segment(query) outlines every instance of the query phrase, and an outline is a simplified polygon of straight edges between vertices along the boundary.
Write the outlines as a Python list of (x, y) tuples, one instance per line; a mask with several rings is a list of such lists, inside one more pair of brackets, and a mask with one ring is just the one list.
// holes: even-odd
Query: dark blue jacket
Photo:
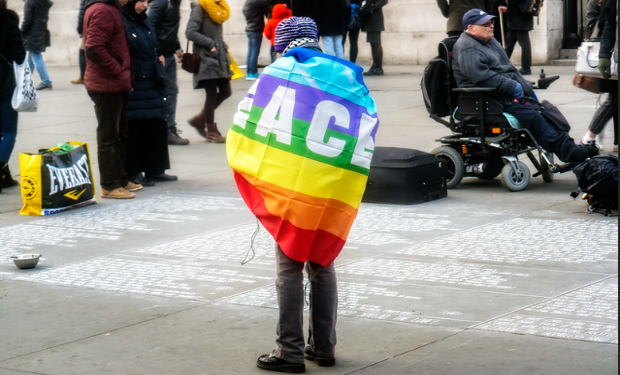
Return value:
[(130, 13), (123, 8), (123, 16), (126, 26), (126, 30), (131, 60), (131, 67), (133, 79), (133, 91), (130, 92), (126, 114), (128, 120), (161, 119), (167, 118), (165, 108), (168, 104), (165, 87), (157, 76), (164, 74), (158, 53), (158, 43), (155, 31), (151, 26), (145, 14), (138, 15)]

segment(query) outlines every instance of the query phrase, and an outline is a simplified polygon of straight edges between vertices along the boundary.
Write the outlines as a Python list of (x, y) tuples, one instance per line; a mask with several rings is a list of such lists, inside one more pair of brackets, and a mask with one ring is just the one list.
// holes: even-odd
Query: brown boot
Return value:
[(207, 124), (207, 130), (206, 141), (212, 143), (224, 143), (226, 142), (226, 138), (222, 136), (218, 129), (217, 130), (217, 126), (216, 122), (211, 124)]
[(207, 138), (207, 132), (205, 128), (206, 124), (206, 118), (205, 113), (203, 108), (200, 113), (193, 117), (187, 120), (188, 124), (196, 129), (200, 136), (204, 137), (202, 138)]

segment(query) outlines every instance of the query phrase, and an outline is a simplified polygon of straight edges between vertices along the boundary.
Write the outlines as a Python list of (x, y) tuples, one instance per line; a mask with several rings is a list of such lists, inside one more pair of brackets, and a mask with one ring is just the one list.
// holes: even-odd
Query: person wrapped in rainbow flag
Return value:
[[(359, 208), (366, 185), (379, 122), (375, 103), (362, 79), (362, 68), (350, 62), (322, 53), (319, 46), (316, 25), (312, 19), (304, 17), (292, 17), (282, 21), (276, 29), (275, 49), (284, 55), (265, 69), (240, 104), (227, 138), (227, 154), (239, 191), (248, 206), (276, 241), (277, 289), (279, 308), (276, 348), (271, 354), (261, 356), (257, 362), (259, 368), (279, 372), (300, 373), (305, 371), (304, 358), (314, 361), (320, 366), (335, 366), (336, 325), (338, 295), (334, 261), (342, 249)], [(310, 280), (310, 317), (308, 347), (304, 347), (303, 320), (304, 299), (303, 272), (305, 266)]]

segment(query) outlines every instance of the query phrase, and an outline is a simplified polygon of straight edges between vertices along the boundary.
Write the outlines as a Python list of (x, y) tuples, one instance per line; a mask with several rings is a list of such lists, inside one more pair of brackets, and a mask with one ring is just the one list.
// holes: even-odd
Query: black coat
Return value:
[(513, 0), (508, 3), (507, 7), (508, 9), (506, 15), (506, 26), (508, 30), (523, 31), (530, 31), (534, 29), (533, 15), (526, 13), (522, 12), (523, 3), (529, 0)]
[(349, 4), (347, 4), (347, 0), (318, 0), (318, 8), (320, 11), (316, 12), (314, 19), (317, 25), (319, 36), (331, 36), (344, 35), (347, 29), (346, 25), (348, 16), (350, 12)]
[(361, 2), (361, 8), (358, 12), (362, 17), (362, 31), (367, 32), (380, 32), (385, 30), (384, 22), (384, 18), (382, 10), (383, 7), (388, 4), (388, 0), (367, 0)]
[[(0, 54), (11, 63), (14, 61), (20, 64), (24, 62), (25, 57), (25, 53), (19, 28), (19, 17), (13, 10), (0, 10)], [(12, 95), (15, 87), (14, 82), (11, 78), (14, 74), (13, 67), (0, 56), (0, 97), (4, 98)]]
[(176, 51), (181, 49), (180, 43), (178, 37), (180, 18), (180, 6), (181, 0), (152, 0), (149, 5), (147, 12), (148, 18), (156, 32), (161, 54), (167, 57), (172, 56)]
[(165, 92), (165, 86), (159, 81), (157, 65), (163, 68), (159, 60), (157, 39), (154, 31), (144, 14), (140, 15), (130, 14), (123, 8), (123, 18), (125, 23), (129, 49), (131, 58), (131, 67), (133, 79), (133, 89), (130, 93), (126, 112), (127, 120), (163, 119), (167, 117), (165, 109), (169, 105)]
[(265, 18), (270, 15), (271, 6), (273, 1), (271, 0), (246, 0), (243, 7), (242, 11), (244, 16), (246, 20), (246, 25), (245, 32), (258, 32), (262, 34), (264, 30), (265, 24)]
[(26, 0), (24, 6), (24, 17), (21, 29), (25, 49), (30, 52), (39, 53), (45, 52), (46, 47), (51, 46), (50, 33), (47, 27), (49, 16), (49, 11), (53, 4), (51, 0)]

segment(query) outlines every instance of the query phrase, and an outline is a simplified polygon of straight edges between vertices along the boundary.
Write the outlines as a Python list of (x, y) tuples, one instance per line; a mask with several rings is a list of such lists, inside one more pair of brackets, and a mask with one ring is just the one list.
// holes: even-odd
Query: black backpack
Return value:
[(429, 114), (439, 117), (444, 117), (452, 115), (452, 102), (456, 105), (459, 95), (452, 92), (451, 89), (457, 87), (452, 74), (451, 63), (451, 51), (454, 44), (458, 39), (458, 37), (451, 37), (443, 40), (439, 45), (438, 49), (439, 55), (430, 61), (424, 72), (420, 85), (425, 105)]
[[(590, 196), (588, 200), (592, 211), (603, 211), (604, 214), (608, 214), (613, 210), (618, 210), (618, 157), (612, 154), (602, 154), (589, 159), (577, 165), (573, 170), (577, 178), (579, 190), (587, 194)], [(579, 191), (571, 193), (572, 197), (577, 197)]]

